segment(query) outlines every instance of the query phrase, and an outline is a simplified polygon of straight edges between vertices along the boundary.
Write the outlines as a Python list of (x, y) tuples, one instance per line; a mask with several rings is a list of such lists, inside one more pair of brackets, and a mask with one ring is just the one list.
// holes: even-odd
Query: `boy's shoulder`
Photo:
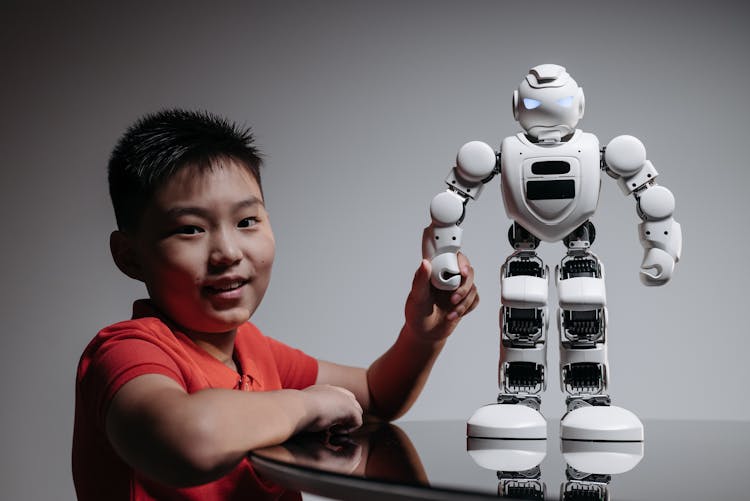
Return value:
[(79, 382), (91, 372), (92, 367), (99, 367), (96, 373), (104, 371), (110, 375), (155, 360), (170, 366), (178, 359), (187, 359), (185, 342), (158, 313), (148, 300), (137, 300), (133, 306), (133, 318), (115, 323), (101, 329), (91, 340), (83, 351), (78, 364), (77, 378)]
[(163, 341), (168, 342), (174, 337), (174, 332), (169, 326), (158, 314), (148, 300), (137, 300), (133, 305), (133, 318), (112, 324), (100, 330), (90, 342), (84, 351), (84, 355), (97, 350), (107, 343), (117, 339), (140, 338), (157, 342)]

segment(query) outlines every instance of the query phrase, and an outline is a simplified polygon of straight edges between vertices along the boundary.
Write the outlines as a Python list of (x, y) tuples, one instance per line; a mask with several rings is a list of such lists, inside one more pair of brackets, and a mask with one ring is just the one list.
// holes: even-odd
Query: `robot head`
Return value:
[(583, 91), (566, 71), (564, 67), (553, 64), (544, 64), (532, 68), (513, 95), (513, 105), (514, 117), (528, 135), (542, 141), (558, 141), (563, 137), (573, 132), (579, 120), (583, 117), (584, 109), (584, 96)]

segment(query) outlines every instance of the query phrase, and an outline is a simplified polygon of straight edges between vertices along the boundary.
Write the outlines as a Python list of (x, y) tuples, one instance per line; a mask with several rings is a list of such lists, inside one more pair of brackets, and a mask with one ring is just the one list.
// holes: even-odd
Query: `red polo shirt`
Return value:
[(108, 405), (115, 393), (128, 381), (143, 374), (161, 374), (176, 380), (189, 394), (207, 388), (223, 388), (241, 391), (267, 391), (287, 388), (302, 389), (314, 384), (317, 377), (317, 360), (299, 351), (263, 335), (254, 325), (247, 323), (239, 327), (235, 341), (235, 357), (243, 374), (238, 374), (199, 347), (186, 335), (169, 327), (159, 318), (149, 302), (144, 300), (135, 302), (133, 319), (104, 328), (90, 343), (82, 355), (77, 372), (75, 418), (72, 456), (74, 481), (79, 501), (98, 500), (232, 500), (299, 499), (299, 494), (285, 491), (258, 478), (248, 460), (244, 459), (234, 470), (216, 481), (194, 487), (177, 489), (154, 482), (134, 470), (117, 455), (107, 440), (104, 425)]

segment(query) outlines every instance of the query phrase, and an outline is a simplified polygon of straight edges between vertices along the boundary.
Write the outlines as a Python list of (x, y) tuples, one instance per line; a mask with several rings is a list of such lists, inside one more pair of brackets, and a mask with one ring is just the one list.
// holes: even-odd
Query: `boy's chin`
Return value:
[(249, 320), (252, 312), (247, 309), (233, 309), (232, 311), (214, 312), (201, 319), (194, 319), (186, 327), (193, 331), (218, 334), (225, 333), (236, 329)]
[(213, 320), (214, 328), (210, 331), (217, 332), (224, 332), (228, 330), (232, 330), (237, 328), (248, 321), (251, 315), (246, 309), (244, 313), (237, 313), (230, 315), (225, 315)]

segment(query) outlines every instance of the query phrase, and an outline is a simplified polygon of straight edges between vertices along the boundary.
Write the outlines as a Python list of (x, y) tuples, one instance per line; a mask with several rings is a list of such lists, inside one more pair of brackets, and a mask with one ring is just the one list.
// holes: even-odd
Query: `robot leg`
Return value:
[(546, 334), (548, 326), (547, 304), (548, 290), (548, 270), (535, 251), (539, 241), (515, 223), (510, 232), (511, 242), (517, 250), (506, 260), (501, 269), (501, 295), (500, 324), (501, 336), (498, 378), (499, 387), (498, 404), (486, 406), (477, 411), (469, 421), (469, 436), (491, 438), (516, 438), (539, 439), (546, 438), (546, 422), (540, 412), (541, 394), (546, 385)]
[(636, 416), (625, 409), (610, 406), (610, 398), (607, 392), (609, 377), (609, 366), (607, 354), (607, 313), (603, 266), (595, 254), (588, 251), (595, 234), (593, 225), (588, 221), (563, 240), (568, 248), (567, 253), (555, 271), (559, 298), (558, 325), (560, 336), (560, 378), (562, 390), (566, 395), (567, 413), (561, 422), (562, 438), (593, 440), (642, 440), (643, 433), (642, 425)]

